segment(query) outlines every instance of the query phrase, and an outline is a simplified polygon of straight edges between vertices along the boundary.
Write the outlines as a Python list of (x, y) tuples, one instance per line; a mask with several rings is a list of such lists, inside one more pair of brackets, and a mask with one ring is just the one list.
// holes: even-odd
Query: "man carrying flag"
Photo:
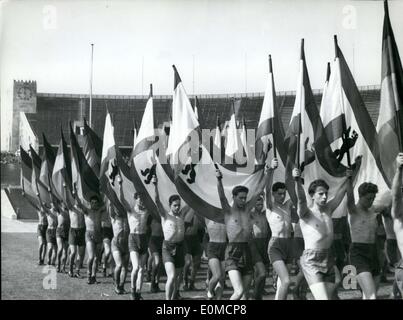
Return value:
[[(30, 195), (34, 192), (31, 187), (31, 180), (34, 173), (32, 167), (37, 165), (37, 169), (40, 168), (40, 164), (34, 164), (33, 161), (27, 152), (20, 146), (21, 166), (22, 194), (31, 206), (37, 211), (38, 219), (37, 235), (38, 239), (38, 250), (39, 256), (38, 265), (43, 265), (45, 258), (47, 250), (46, 236), (46, 232), (48, 225), (47, 217), (45, 212), (43, 208), (39, 197), (39, 193), (34, 194), (34, 196)], [(31, 146), (30, 147), (30, 151), (33, 156), (40, 160)]]

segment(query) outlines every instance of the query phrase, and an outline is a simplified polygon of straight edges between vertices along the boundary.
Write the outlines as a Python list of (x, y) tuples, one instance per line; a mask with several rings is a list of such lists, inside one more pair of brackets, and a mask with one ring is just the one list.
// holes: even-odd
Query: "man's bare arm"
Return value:
[(357, 212), (356, 209), (354, 194), (353, 189), (352, 183), (351, 179), (348, 179), (347, 184), (347, 190), (346, 188), (347, 194), (347, 203), (348, 211), (350, 214), (354, 214)]
[(231, 208), (226, 197), (224, 189), (222, 182), (222, 175), (219, 169), (217, 168), (216, 167), (217, 186), (217, 188), (220, 200), (221, 205), (224, 212), (226, 213), (230, 212)]
[(293, 176), (296, 182), (296, 186), (297, 204), (297, 213), (299, 217), (299, 218), (303, 219), (304, 218), (308, 215), (310, 211), (307, 204), (306, 195), (304, 189), (303, 189), (300, 176), (301, 174), (299, 169), (294, 169), (293, 172)]
[(397, 166), (396, 173), (395, 173), (392, 184), (392, 207), (391, 214), (394, 219), (402, 218), (403, 216), (403, 204), (402, 206), (403, 199), (402, 201), (403, 196), (402, 193), (403, 193), (402, 189), (403, 167), (403, 153), (399, 153), (397, 159), (396, 158)]
[(273, 177), (274, 170), (278, 167), (278, 160), (275, 158), (273, 158), (270, 167), (266, 164), (264, 171), (264, 175), (262, 179), (259, 183), (256, 189), (256, 191), (254, 195), (249, 201), (247, 204), (247, 211), (250, 211), (255, 205), (257, 201), (261, 195), (264, 189), (268, 183), (268, 180), (272, 177)]
[(158, 181), (156, 176), (154, 175), (152, 178), (152, 183), (154, 184), (155, 188), (155, 200), (160, 216), (164, 217), (166, 216), (166, 212), (165, 209), (162, 204), (160, 200), (160, 198), (158, 188)]
[(126, 200), (124, 194), (122, 184), (122, 180), (120, 180), (118, 184), (119, 192), (119, 199), (122, 204), (127, 212), (131, 212), (132, 210), (131, 206), (130, 205)]

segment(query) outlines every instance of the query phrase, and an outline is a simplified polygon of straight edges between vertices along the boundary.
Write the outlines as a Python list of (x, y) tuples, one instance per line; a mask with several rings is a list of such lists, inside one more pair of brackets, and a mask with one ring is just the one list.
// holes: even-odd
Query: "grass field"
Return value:
[[(103, 278), (100, 272), (96, 279), (101, 283), (92, 285), (87, 285), (85, 277), (81, 278), (83, 279), (70, 278), (67, 274), (59, 274), (54, 271), (49, 274), (46, 273), (47, 266), (37, 266), (37, 243), (36, 234), (32, 233), (3, 233), (1, 235), (1, 298), (7, 300), (11, 299), (26, 300), (120, 300), (129, 300), (131, 295), (127, 294), (118, 296), (113, 291), (113, 282), (112, 278)], [(185, 299), (200, 300), (205, 299), (206, 295), (204, 282), (206, 271), (206, 262), (203, 260), (201, 268), (197, 275), (197, 279), (196, 286), (199, 290), (185, 292), (181, 290), (181, 296)], [(143, 285), (143, 298), (147, 300), (161, 300), (165, 298), (164, 292), (153, 294), (149, 293), (150, 285), (148, 282)], [(352, 290), (348, 291), (340, 290), (339, 295), (341, 299), (360, 299), (361, 297), (359, 290)], [(391, 281), (387, 283), (383, 283), (378, 293), (380, 299), (388, 299), (391, 291)], [(272, 280), (270, 276), (266, 281), (266, 290), (269, 294), (264, 296), (265, 300), (274, 300), (274, 290), (272, 286)], [(50, 276), (50, 274), (56, 274), (56, 289), (45, 289), (44, 283)], [(228, 299), (231, 293), (231, 287), (225, 293), (224, 298)], [(165, 278), (163, 277), (159, 288), (164, 289)], [(127, 281), (124, 289), (129, 290), (130, 286)], [(85, 276), (86, 272), (83, 268), (80, 273)], [(312, 295), (308, 292), (308, 299), (312, 299)], [(230, 285), (228, 278), (225, 284)], [(389, 275), (388, 280), (393, 279)], [(289, 295), (289, 299), (292, 299), (292, 295)]]

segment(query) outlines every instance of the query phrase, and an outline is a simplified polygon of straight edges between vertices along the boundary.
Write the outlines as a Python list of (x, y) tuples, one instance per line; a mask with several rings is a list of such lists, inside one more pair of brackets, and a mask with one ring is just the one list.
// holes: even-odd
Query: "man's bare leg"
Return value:
[(212, 275), (209, 280), (208, 285), (207, 298), (211, 300), (214, 296), (217, 300), (218, 299), (218, 295), (222, 296), (222, 291), (223, 289), (220, 283), (222, 279), (223, 275), (222, 268), (220, 260), (216, 258), (211, 258), (213, 259), (209, 259), (208, 264), (211, 271)]
[(69, 276), (72, 277), (74, 276), (74, 270), (73, 272), (75, 258), (77, 253), (77, 246), (75, 245), (70, 245), (70, 259), (69, 272)]
[(326, 283), (322, 282), (318, 282), (311, 285), (310, 284), (310, 289), (316, 301), (317, 300), (330, 300), (330, 298), (327, 286), (326, 287)]
[(285, 300), (287, 299), (288, 291), (290, 283), (290, 278), (288, 269), (285, 263), (281, 260), (278, 260), (273, 263), (273, 269), (274, 269), (278, 276), (277, 283), (277, 288), (275, 298), (275, 300)]
[(113, 250), (112, 253), (113, 258), (115, 262), (114, 277), (115, 285), (115, 289), (114, 289), (116, 294), (122, 294), (121, 289), (121, 275), (123, 267), (123, 259), (119, 250)]
[(98, 243), (95, 243), (94, 250), (95, 248), (94, 254), (94, 258), (92, 266), (92, 282), (95, 283), (96, 283), (96, 274), (98, 270), (98, 264), (100, 260), (101, 262), (102, 246), (103, 248), (102, 244)]
[(173, 295), (174, 291), (175, 282), (176, 278), (176, 270), (173, 262), (165, 262), (165, 268), (167, 276), (167, 279), (165, 289), (166, 300), (172, 300)]
[(61, 272), (61, 267), (63, 252), (64, 248), (64, 244), (62, 239), (61, 237), (57, 237), (56, 239), (57, 243), (57, 272)]
[(82, 246), (78, 246), (78, 250), (77, 265), (77, 269), (79, 275), (79, 269), (83, 268), (83, 266), (85, 255), (86, 246), (84, 245)]
[(103, 266), (103, 276), (106, 277), (108, 276), (108, 272), (107, 271), (108, 267), (110, 267), (111, 254), (111, 241), (108, 239), (104, 239), (103, 242), (104, 252), (103, 257), (104, 255)]
[(120, 277), (120, 286), (122, 293), (125, 293), (124, 286), (126, 279), (128, 270), (128, 266), (130, 258), (128, 253), (124, 255), (122, 255), (122, 267)]
[(244, 294), (245, 293), (244, 289), (242, 276), (239, 270), (229, 270), (228, 273), (232, 286), (234, 291), (230, 298), (230, 300), (240, 300)]
[(248, 275), (242, 276), (242, 280), (244, 289), (244, 293), (241, 298), (240, 300), (248, 300), (249, 298), (249, 293), (252, 281), (252, 274)]
[(188, 276), (190, 272), (190, 268), (192, 263), (192, 255), (190, 254), (186, 254), (185, 257), (185, 264), (183, 268), (183, 281), (184, 285), (183, 289), (186, 290), (190, 289), (189, 288), (189, 281)]
[(96, 251), (95, 243), (92, 241), (87, 241), (86, 246), (88, 256), (87, 265), (87, 278), (88, 276), (87, 282), (88, 284), (92, 284), (93, 270), (93, 266), (95, 258), (95, 253), (96, 255), (95, 249)]
[(174, 287), (172, 295), (172, 299), (170, 300), (173, 300), (178, 297), (179, 287), (180, 289), (180, 284), (182, 280), (182, 278), (183, 268), (176, 268), (175, 273), (176, 274), (175, 276)]
[(189, 285), (189, 289), (194, 290), (195, 290), (195, 286), (194, 286), (196, 275), (196, 274), (200, 266), (201, 260), (201, 255), (197, 255), (192, 257), (192, 261), (191, 268)]
[(139, 257), (139, 267), (137, 275), (136, 286), (136, 291), (138, 294), (142, 294), (141, 293), (143, 282), (144, 274), (146, 270), (145, 269), (148, 258), (148, 254), (144, 254), (140, 256)]
[(262, 300), (262, 297), (265, 284), (266, 276), (266, 268), (263, 262), (260, 261), (255, 264), (255, 272), (254, 289), (253, 298), (256, 300)]
[(66, 273), (66, 266), (68, 258), (68, 252), (69, 246), (67, 241), (63, 241), (63, 248), (62, 265), (62, 272), (65, 273)]
[(357, 275), (357, 279), (360, 286), (362, 290), (363, 295), (363, 299), (376, 299), (376, 285), (372, 275), (370, 272), (361, 272), (361, 273)]
[(161, 258), (159, 254), (160, 253), (154, 252), (152, 255), (152, 259), (153, 259), (152, 263), (151, 282), (151, 291), (154, 292), (159, 292), (158, 284), (159, 280), (159, 276), (161, 264)]
[(38, 241), (39, 247), (38, 245), (39, 260), (38, 264), (41, 265), (43, 265), (45, 260), (47, 249), (46, 245), (46, 241), (42, 236), (38, 236)]
[(140, 263), (140, 257), (139, 253), (135, 251), (131, 251), (130, 254), (130, 259), (132, 264), (131, 281), (131, 291), (132, 299), (134, 300), (138, 298), (138, 292), (136, 291), (137, 287), (137, 280), (139, 275)]

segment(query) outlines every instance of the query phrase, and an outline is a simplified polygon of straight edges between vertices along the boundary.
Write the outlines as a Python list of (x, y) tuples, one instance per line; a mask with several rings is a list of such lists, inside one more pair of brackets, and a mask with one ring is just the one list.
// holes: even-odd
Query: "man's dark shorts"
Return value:
[[(268, 238), (254, 238), (253, 241), (255, 245), (256, 252), (259, 256), (260, 257), (260, 261), (264, 263), (265, 265), (269, 265), (268, 246), (269, 241)], [(252, 258), (254, 254), (253, 250), (252, 249)]]
[(253, 264), (252, 255), (249, 243), (245, 242), (240, 243), (228, 243), (225, 254), (225, 271), (227, 272), (233, 270), (237, 270), (241, 272), (241, 275), (249, 275), (253, 273)]
[(322, 282), (335, 283), (335, 272), (334, 268), (335, 264), (335, 260), (330, 250), (319, 250), (305, 249), (300, 259), (301, 268), (308, 284), (311, 285), (317, 283)]
[(174, 264), (175, 268), (183, 268), (184, 264), (185, 264), (185, 260), (184, 241), (179, 242), (177, 243), (164, 240), (163, 242), (162, 251), (162, 256), (164, 264), (168, 262), (170, 262)]
[(56, 232), (56, 237), (60, 237), (62, 240), (63, 241), (68, 241), (69, 233), (69, 227), (66, 225), (65, 225), (61, 227), (57, 227)]
[(43, 238), (44, 239), (46, 239), (46, 233), (48, 226), (47, 224), (43, 225), (45, 224), (38, 224), (37, 230), (37, 234), (38, 238), (39, 236)]
[(129, 240), (128, 244), (130, 252), (134, 251), (136, 252), (140, 255), (146, 254), (148, 251), (148, 238), (146, 234), (138, 234), (130, 233), (129, 236)]
[(101, 244), (102, 242), (102, 235), (101, 231), (98, 231), (86, 230), (85, 235), (85, 241), (88, 242), (93, 242), (96, 244)]
[(103, 240), (107, 240), (107, 239), (111, 241), (113, 239), (114, 235), (113, 236), (113, 231), (112, 227), (102, 227), (101, 231), (102, 233), (102, 238)]
[(228, 242), (208, 242), (207, 247), (206, 253), (208, 258), (208, 260), (213, 259), (217, 259), (220, 261), (224, 261), (225, 259), (225, 254), (227, 243)]
[(162, 236), (151, 236), (149, 241), (149, 245), (150, 251), (153, 255), (153, 253), (158, 253), (161, 257), (162, 253), (162, 247), (164, 239), (164, 237)]
[(352, 243), (350, 248), (349, 259), (351, 265), (355, 266), (357, 275), (363, 272), (371, 272), (372, 276), (376, 276), (380, 274), (380, 266), (378, 258), (377, 249), (378, 251), (376, 244), (356, 243)]
[(292, 239), (293, 257), (293, 258), (298, 260), (302, 256), (304, 249), (304, 239), (300, 237), (296, 237)]
[(114, 251), (118, 251), (122, 254), (120, 255), (125, 255), (129, 253), (128, 240), (128, 235), (124, 235), (122, 232), (117, 235), (119, 236), (113, 237), (113, 238), (111, 242), (111, 248), (112, 252)]
[(202, 254), (202, 249), (201, 242), (200, 238), (198, 234), (194, 235), (185, 235), (184, 240), (185, 238), (185, 254), (188, 254), (192, 256), (201, 256)]
[(292, 238), (284, 238), (272, 237), (269, 242), (268, 249), (268, 254), (271, 264), (272, 264), (276, 261), (282, 260), (285, 263), (291, 263), (294, 255), (292, 245)]
[(71, 245), (84, 246), (85, 244), (85, 229), (83, 228), (70, 228), (69, 235), (69, 244)]
[(56, 229), (52, 228), (48, 228), (46, 232), (46, 239), (47, 243), (51, 243), (51, 244), (55, 245), (57, 244), (56, 237)]

